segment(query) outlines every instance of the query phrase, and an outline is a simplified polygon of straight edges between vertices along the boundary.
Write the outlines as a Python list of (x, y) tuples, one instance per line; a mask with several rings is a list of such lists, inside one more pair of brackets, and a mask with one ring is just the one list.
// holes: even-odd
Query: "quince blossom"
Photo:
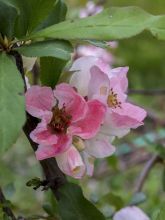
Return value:
[[(36, 154), (37, 159), (41, 160), (52, 157), (56, 157), (57, 162), (61, 170), (65, 173), (76, 178), (81, 178), (86, 172), (92, 174), (93, 170), (92, 158), (93, 154), (88, 148), (90, 147), (85, 147), (84, 142), (89, 140), (97, 134), (104, 119), (106, 108), (104, 104), (97, 100), (91, 100), (87, 101), (80, 95), (69, 84), (63, 83), (56, 86), (54, 90), (48, 87), (33, 86), (25, 93), (27, 113), (42, 120), (35, 129), (31, 132), (30, 136), (33, 141), (39, 144)], [(114, 148), (112, 147), (111, 153)], [(98, 152), (94, 154), (100, 154)]]

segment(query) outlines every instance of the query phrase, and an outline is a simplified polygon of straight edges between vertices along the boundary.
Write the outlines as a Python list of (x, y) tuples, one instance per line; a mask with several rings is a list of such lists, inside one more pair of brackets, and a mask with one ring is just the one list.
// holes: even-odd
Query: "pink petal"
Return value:
[(51, 111), (52, 108), (54, 103), (54, 99), (52, 89), (48, 87), (32, 86), (27, 91), (25, 95), (26, 103), (26, 108), (27, 112), (33, 116), (38, 118), (42, 118), (43, 115), (50, 111)]
[(90, 155), (96, 158), (102, 158), (107, 157), (111, 155), (115, 152), (115, 148), (110, 142), (110, 138), (107, 136), (99, 134), (100, 135), (98, 135), (93, 138), (89, 140), (86, 140), (85, 142), (86, 146), (85, 151)]
[(62, 108), (64, 105), (66, 109), (66, 111), (67, 113), (72, 116), (72, 119), (70, 119), (74, 122), (82, 118), (86, 112), (87, 110), (87, 105), (85, 99), (81, 96), (69, 85), (65, 83), (64, 83), (57, 85), (55, 91), (54, 89), (54, 94), (57, 99), (58, 99), (59, 103), (59, 107)]
[(147, 114), (145, 110), (135, 105), (128, 103), (123, 103), (121, 107), (122, 108), (119, 108), (113, 109), (111, 116), (112, 118), (113, 124), (117, 125), (115, 126), (117, 127), (132, 128), (136, 128), (141, 125), (143, 125), (143, 121)]
[(46, 124), (45, 120), (41, 120), (43, 121), (37, 125), (36, 129), (35, 129), (31, 132), (30, 137), (33, 141), (39, 144), (46, 145), (51, 145), (56, 144), (58, 140), (58, 136), (56, 134), (52, 134), (48, 128), (47, 127), (47, 122)]
[(92, 176), (94, 171), (94, 158), (89, 155), (89, 154), (84, 151), (82, 151), (81, 154), (86, 167), (86, 173), (88, 176)]
[(72, 140), (71, 137), (70, 137), (66, 135), (60, 135), (62, 136), (58, 136), (58, 140), (57, 144), (51, 145), (42, 145), (44, 144), (39, 145), (37, 151), (35, 152), (36, 154), (36, 158), (39, 160), (43, 160), (49, 158), (54, 157), (62, 153), (68, 149), (71, 145)]
[(88, 110), (86, 113), (85, 117), (81, 120), (72, 125), (78, 128), (76, 132), (76, 128), (75, 131), (74, 135), (80, 136), (80, 137), (84, 139), (88, 139), (94, 137), (99, 130), (102, 122), (103, 122), (105, 115), (106, 109), (105, 105), (104, 105), (100, 102), (96, 100), (92, 100), (87, 102), (88, 106)]
[(67, 151), (63, 153), (56, 156), (56, 160), (59, 167), (64, 173), (77, 179), (79, 179), (83, 177), (85, 172), (85, 166), (79, 153), (75, 147), (71, 146)]
[(103, 101), (103, 103), (106, 103), (107, 97), (110, 87), (110, 82), (108, 76), (103, 72), (97, 66), (93, 66), (90, 71), (91, 73), (91, 78), (89, 82), (88, 97), (90, 99), (98, 99)]
[(117, 68), (111, 69), (109, 76), (110, 78), (112, 87), (117, 86), (115, 85), (120, 85), (120, 87), (122, 91), (122, 92), (126, 92), (128, 87), (128, 82), (127, 73), (129, 69), (129, 67), (119, 67)]
[(37, 151), (35, 152), (37, 160), (42, 160), (50, 158), (55, 156), (55, 150), (53, 146), (39, 145)]
[(63, 135), (58, 135), (58, 139), (57, 143), (53, 145), (54, 149), (55, 149), (55, 153), (56, 155), (64, 152), (65, 151), (71, 146), (72, 142), (72, 138), (71, 136), (66, 134), (61, 134)]

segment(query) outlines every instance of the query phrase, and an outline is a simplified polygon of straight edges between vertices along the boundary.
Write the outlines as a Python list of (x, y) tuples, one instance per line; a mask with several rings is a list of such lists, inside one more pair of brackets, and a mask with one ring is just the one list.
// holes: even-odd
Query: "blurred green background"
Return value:
[[(156, 165), (151, 172), (144, 186), (143, 190), (144, 194), (140, 194), (138, 198), (133, 197), (134, 190), (138, 176), (145, 164), (155, 153), (159, 153), (165, 146), (165, 95), (153, 95), (152, 96), (131, 94), (129, 100), (144, 107), (148, 112), (148, 118), (146, 119), (144, 127), (138, 129), (132, 132), (124, 138), (115, 142), (117, 149), (116, 155), (106, 159), (96, 161), (95, 168), (95, 173), (93, 178), (86, 178), (80, 183), (86, 196), (100, 208), (109, 219), (113, 212), (121, 207), (130, 204), (134, 198), (134, 204), (140, 203), (141, 208), (152, 217), (158, 209), (165, 201), (165, 188), (164, 165)], [(20, 138), (10, 151), (0, 159), (0, 184), (4, 187), (7, 198), (11, 200), (15, 211), (22, 215), (30, 216), (33, 215), (47, 215), (42, 207), (43, 203), (52, 204), (49, 192), (34, 191), (33, 189), (26, 186), (26, 182), (34, 177), (42, 177), (42, 173), (39, 164), (36, 160), (32, 150), (23, 134), (20, 134)], [(165, 43), (154, 38), (147, 31), (138, 36), (120, 41), (117, 48), (111, 51), (114, 55), (116, 59), (114, 66), (130, 66), (129, 75), (129, 88), (134, 89), (165, 89)], [(165, 13), (165, 0), (106, 0), (103, 7), (136, 5), (154, 14), (160, 14)], [(88, 2), (83, 0), (68, 0), (68, 17), (74, 17), (78, 16), (79, 10)], [(75, 182), (72, 178), (71, 181)]]

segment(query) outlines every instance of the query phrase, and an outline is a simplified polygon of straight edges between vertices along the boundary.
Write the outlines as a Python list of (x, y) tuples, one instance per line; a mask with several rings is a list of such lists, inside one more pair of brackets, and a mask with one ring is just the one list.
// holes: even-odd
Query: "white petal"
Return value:
[(96, 158), (103, 158), (111, 155), (115, 152), (115, 148), (110, 142), (110, 141), (109, 137), (101, 134), (99, 134), (93, 138), (89, 140), (86, 140), (85, 142), (86, 146), (85, 151), (90, 155)]

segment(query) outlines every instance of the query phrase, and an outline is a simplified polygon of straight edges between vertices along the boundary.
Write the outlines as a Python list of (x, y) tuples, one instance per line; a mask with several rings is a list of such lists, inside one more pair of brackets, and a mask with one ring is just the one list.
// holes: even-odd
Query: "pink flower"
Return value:
[(149, 218), (142, 210), (135, 206), (131, 206), (133, 207), (127, 207), (120, 210), (114, 215), (113, 220), (150, 220)]
[(146, 111), (143, 109), (126, 101), (127, 97), (126, 93), (128, 85), (127, 75), (128, 67), (121, 67), (111, 70), (109, 74), (102, 72), (96, 65), (90, 69), (91, 77), (89, 82), (88, 97), (90, 99), (98, 99), (107, 106), (107, 111), (105, 120), (104, 125), (102, 128), (102, 132), (107, 133), (107, 132), (112, 135), (118, 136), (120, 137), (128, 133), (130, 128), (136, 128), (143, 125), (143, 121), (146, 116)]
[[(76, 138), (82, 140), (87, 140), (93, 138), (98, 132), (103, 121), (105, 114), (106, 109), (104, 105), (97, 100), (93, 100), (87, 101), (81, 96), (68, 84), (64, 83), (57, 85), (54, 91), (48, 87), (32, 86), (27, 92), (25, 96), (26, 100), (26, 108), (28, 113), (35, 117), (41, 119), (41, 121), (36, 128), (36, 129), (31, 132), (30, 136), (33, 141), (39, 144), (39, 146), (36, 152), (36, 156), (38, 160), (41, 160), (52, 157), (56, 157), (58, 163), (60, 167), (63, 171), (69, 175), (79, 178), (84, 174), (85, 166), (79, 154), (77, 149), (73, 147)], [(77, 175), (77, 170), (79, 171)], [(66, 164), (66, 167), (63, 165)]]
[[(127, 102), (127, 95), (126, 93), (128, 85), (128, 81), (127, 77), (128, 67), (121, 67), (104, 71), (104, 69), (98, 65), (99, 61), (98, 58), (96, 64), (94, 64), (94, 58), (93, 60), (89, 57), (90, 58), (86, 57), (79, 59), (75, 62), (77, 70), (72, 76), (70, 82), (73, 85), (81, 92), (85, 81), (85, 86), (86, 92), (85, 94), (88, 98), (90, 100), (96, 99), (102, 102), (106, 106), (107, 110), (105, 120), (101, 128), (101, 132), (106, 135), (109, 135), (121, 137), (128, 133), (131, 128), (136, 128), (141, 125), (143, 125), (143, 121), (146, 116), (146, 111), (139, 107)], [(83, 64), (88, 61), (88, 66)], [(86, 79), (82, 79), (85, 74)], [(73, 68), (75, 64), (71, 67)]]
[(100, 13), (103, 9), (103, 7), (101, 6), (94, 5), (96, 4), (92, 1), (89, 1), (88, 3), (87, 1), (86, 8), (81, 9), (80, 14), (80, 18), (83, 18), (93, 15)]

